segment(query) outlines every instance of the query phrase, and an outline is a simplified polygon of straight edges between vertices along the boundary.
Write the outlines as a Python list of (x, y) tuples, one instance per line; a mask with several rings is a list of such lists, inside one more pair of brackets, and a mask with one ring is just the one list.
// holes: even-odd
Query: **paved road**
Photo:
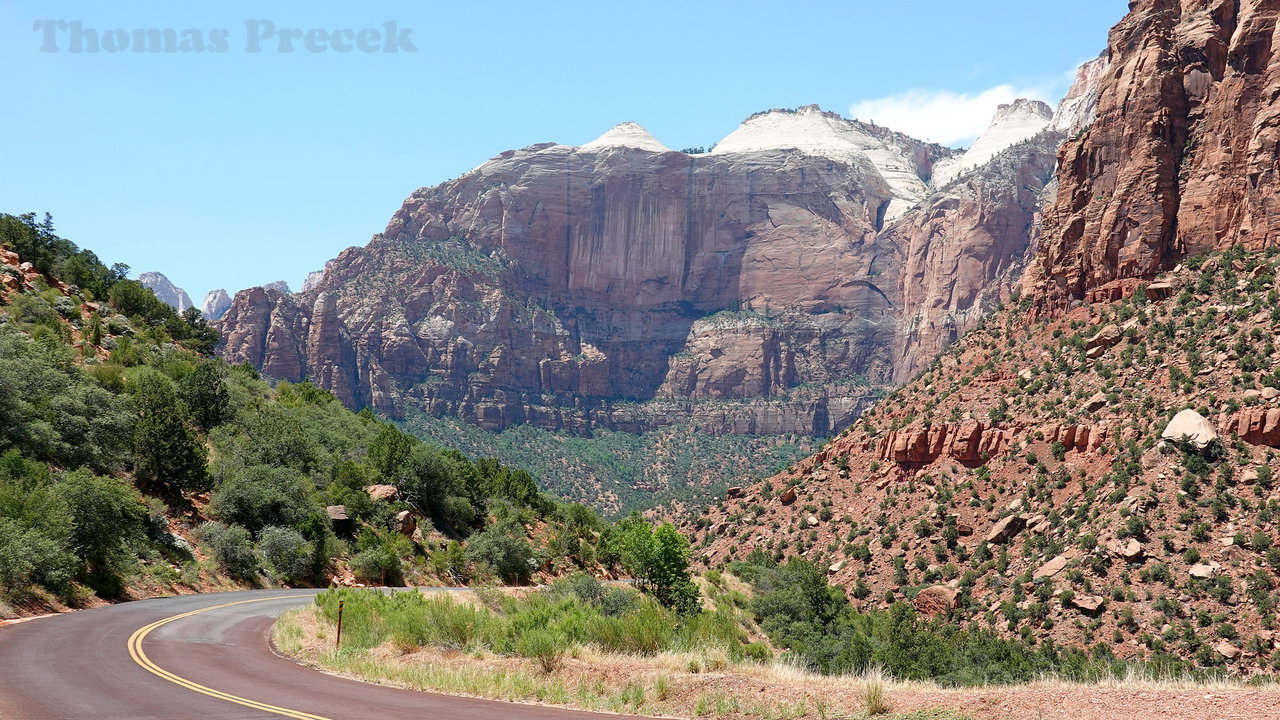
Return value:
[(274, 618), (285, 609), (310, 601), (313, 590), (217, 593), (140, 601), (39, 619), (0, 628), (0, 720), (177, 720), (182, 718), (336, 720), (503, 720), (510, 717), (531, 720), (620, 720), (615, 716), (453, 697), (376, 686), (326, 675), (276, 656), (267, 642)]

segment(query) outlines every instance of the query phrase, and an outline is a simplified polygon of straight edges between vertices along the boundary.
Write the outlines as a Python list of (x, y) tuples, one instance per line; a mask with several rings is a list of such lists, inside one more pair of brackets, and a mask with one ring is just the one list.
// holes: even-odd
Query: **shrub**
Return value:
[(245, 579), (249, 579), (256, 575), (259, 565), (257, 555), (253, 546), (251, 534), (246, 528), (214, 522), (209, 522), (201, 526), (198, 532), (198, 539), (207, 546), (219, 567), (233, 576)]
[(83, 564), (86, 582), (97, 591), (115, 596), (123, 589), (120, 579), (133, 557), (133, 549), (145, 536), (146, 509), (138, 493), (123, 480), (97, 476), (85, 469), (61, 475), (53, 488), (66, 504), (72, 518), (70, 546)]
[(260, 465), (231, 473), (214, 492), (209, 509), (212, 515), (227, 523), (239, 525), (256, 534), (268, 526), (288, 527), (300, 524), (310, 515), (322, 510), (315, 496), (312, 484), (298, 472), (287, 468)]
[(286, 582), (295, 582), (305, 579), (311, 574), (313, 548), (299, 532), (290, 528), (268, 527), (262, 531), (259, 546), (266, 563), (280, 579)]
[(532, 630), (523, 634), (516, 646), (518, 654), (524, 657), (536, 659), (545, 673), (552, 673), (561, 667), (567, 644), (565, 638), (547, 630)]
[(532, 551), (525, 537), (522, 527), (512, 522), (508, 522), (495, 525), (472, 537), (467, 544), (465, 550), (466, 558), (471, 562), (486, 568), (505, 582), (513, 584), (522, 584), (527, 582), (531, 569)]
[(401, 556), (411, 552), (408, 540), (397, 533), (378, 533), (365, 530), (358, 539), (358, 552), (351, 558), (350, 566), (356, 577), (367, 583), (376, 583), (386, 585), (401, 585), (403, 581)]

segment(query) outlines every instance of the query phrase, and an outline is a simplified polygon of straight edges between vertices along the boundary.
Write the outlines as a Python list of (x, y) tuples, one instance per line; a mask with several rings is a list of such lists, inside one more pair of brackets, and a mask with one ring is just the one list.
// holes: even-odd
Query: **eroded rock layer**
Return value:
[(296, 295), (262, 287), (239, 293), (220, 323), (228, 361), (247, 362), (282, 380), (310, 378), (353, 407), (368, 405), (397, 417), (411, 404), (439, 416), (455, 416), (494, 430), (526, 422), (557, 431), (644, 430), (679, 421), (716, 433), (826, 434), (845, 426), (872, 401), (878, 388), (901, 380), (1007, 295), (1023, 264), (1060, 135), (1050, 130), (1005, 149), (939, 191), (929, 186), (933, 165), (956, 152), (811, 108), (753, 115), (734, 136), (748, 138), (705, 155), (670, 152), (635, 124), (621, 126), (581, 148), (546, 143), (506, 152), (456, 180), (415, 192), (367, 247), (347, 249)]

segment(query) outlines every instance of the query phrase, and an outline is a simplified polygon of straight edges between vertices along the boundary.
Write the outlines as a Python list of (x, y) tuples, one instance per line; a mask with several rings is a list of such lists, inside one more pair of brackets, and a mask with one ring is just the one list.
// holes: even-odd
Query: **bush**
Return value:
[(259, 465), (233, 473), (214, 491), (209, 509), (212, 515), (227, 523), (241, 526), (256, 534), (268, 526), (291, 527), (301, 523), (309, 516), (323, 510), (315, 496), (314, 486), (298, 472), (285, 468)]
[(524, 657), (536, 659), (545, 673), (551, 673), (560, 668), (563, 662), (567, 641), (561, 636), (547, 630), (530, 630), (521, 637), (516, 646), (518, 654)]
[(308, 578), (311, 573), (313, 548), (300, 533), (290, 528), (268, 527), (262, 531), (259, 546), (266, 563), (275, 573), (278, 578), (286, 582), (294, 582)]
[(244, 579), (251, 579), (256, 575), (259, 565), (257, 555), (253, 546), (251, 534), (246, 528), (214, 522), (209, 522), (201, 526), (198, 532), (198, 539), (208, 547), (215, 561), (221, 569), (234, 576)]
[(412, 543), (398, 533), (376, 532), (365, 530), (358, 539), (358, 552), (351, 560), (350, 565), (353, 572), (357, 577), (365, 582), (393, 586), (403, 585), (401, 556), (412, 553)]
[(465, 556), (469, 561), (487, 569), (505, 582), (512, 584), (524, 584), (528, 579), (531, 571), (532, 551), (525, 537), (523, 528), (514, 523), (509, 522), (495, 525), (472, 537), (466, 545)]
[(606, 651), (642, 655), (653, 655), (670, 646), (675, 636), (676, 618), (651, 599), (639, 604), (634, 611), (615, 617), (604, 616), (592, 618), (586, 628), (587, 640)]
[(32, 584), (39, 584), (56, 591), (66, 592), (75, 567), (74, 558), (64, 545), (54, 538), (32, 528), (25, 528), (12, 519), (0, 517), (0, 588), (16, 590)]
[(86, 470), (78, 470), (61, 476), (53, 488), (65, 503), (72, 518), (70, 540), (70, 546), (83, 564), (84, 577), (89, 585), (101, 593), (115, 595), (123, 591), (121, 576), (127, 571), (127, 563), (133, 559), (133, 550), (145, 536), (146, 508), (137, 492), (125, 482), (119, 479), (97, 476)]

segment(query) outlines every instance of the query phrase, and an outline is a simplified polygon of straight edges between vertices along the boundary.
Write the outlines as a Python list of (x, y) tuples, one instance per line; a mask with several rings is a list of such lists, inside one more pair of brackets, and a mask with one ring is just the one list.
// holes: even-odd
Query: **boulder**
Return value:
[(1086, 352), (1100, 348), (1104, 350), (1117, 344), (1123, 338), (1123, 331), (1116, 325), (1110, 324), (1101, 329), (1098, 333), (1087, 341), (1086, 346)]
[(949, 614), (952, 610), (958, 607), (959, 592), (955, 589), (944, 585), (936, 585), (921, 590), (913, 602), (915, 609), (923, 615), (930, 617)]
[(1211, 579), (1217, 576), (1221, 570), (1221, 565), (1216, 562), (1194, 564), (1189, 571), (1190, 577), (1197, 579)]
[(1113, 541), (1108, 544), (1108, 548), (1113, 554), (1129, 563), (1135, 563), (1141, 561), (1144, 555), (1143, 545), (1135, 539), (1129, 538), (1130, 539)]
[(1105, 601), (1103, 597), (1095, 595), (1076, 595), (1072, 600), (1072, 605), (1087, 615), (1096, 615), (1104, 605)]
[(817, 526), (821, 523), (817, 517), (811, 515), (807, 517), (806, 522), (807, 525), (812, 528)]
[(779, 496), (779, 501), (784, 505), (788, 505), (795, 502), (797, 495), (796, 491), (794, 487), (787, 487)]
[(1191, 409), (1185, 409), (1175, 415), (1163, 431), (1161, 437), (1166, 440), (1177, 441), (1184, 441), (1198, 449), (1203, 449), (1216, 440), (1218, 436), (1211, 423), (1197, 412)]
[(745, 496), (745, 489), (742, 487), (737, 486), (733, 487), (729, 487), (726, 492), (726, 496), (731, 499), (736, 498), (741, 498)]
[(407, 510), (399, 511), (393, 518), (391, 524), (393, 529), (405, 536), (412, 536), (417, 527), (415, 518), (411, 512)]
[(1020, 515), (1009, 515), (997, 522), (988, 533), (986, 537), (986, 542), (999, 544), (1007, 541), (1025, 526), (1025, 518)]
[(1108, 402), (1107, 395), (1102, 392), (1096, 393), (1087, 400), (1084, 407), (1090, 412), (1096, 412), (1105, 406)]
[(1174, 289), (1171, 283), (1161, 281), (1157, 281), (1147, 286), (1145, 291), (1148, 299), (1151, 301), (1160, 301), (1170, 298)]
[(347, 514), (344, 505), (333, 505), (326, 507), (326, 511), (333, 529), (338, 535), (348, 535), (354, 531), (355, 524)]
[(829, 566), (828, 571), (830, 574), (834, 574), (839, 573), (845, 566), (846, 562), (845, 560), (841, 560), (834, 563)]
[(379, 484), (381, 485), (372, 485), (365, 488), (366, 493), (374, 500), (387, 502), (395, 500), (398, 496), (398, 491), (396, 487), (392, 485)]
[(1050, 578), (1055, 576), (1063, 570), (1071, 558), (1067, 553), (1059, 555), (1045, 563), (1033, 573), (1033, 579)]
[(1214, 651), (1223, 657), (1229, 660), (1235, 660), (1241, 653), (1241, 649), (1231, 642), (1225, 639), (1214, 645)]
[(1272, 400), (1280, 396), (1280, 391), (1273, 387), (1268, 386), (1261, 391), (1261, 397), (1265, 400)]

